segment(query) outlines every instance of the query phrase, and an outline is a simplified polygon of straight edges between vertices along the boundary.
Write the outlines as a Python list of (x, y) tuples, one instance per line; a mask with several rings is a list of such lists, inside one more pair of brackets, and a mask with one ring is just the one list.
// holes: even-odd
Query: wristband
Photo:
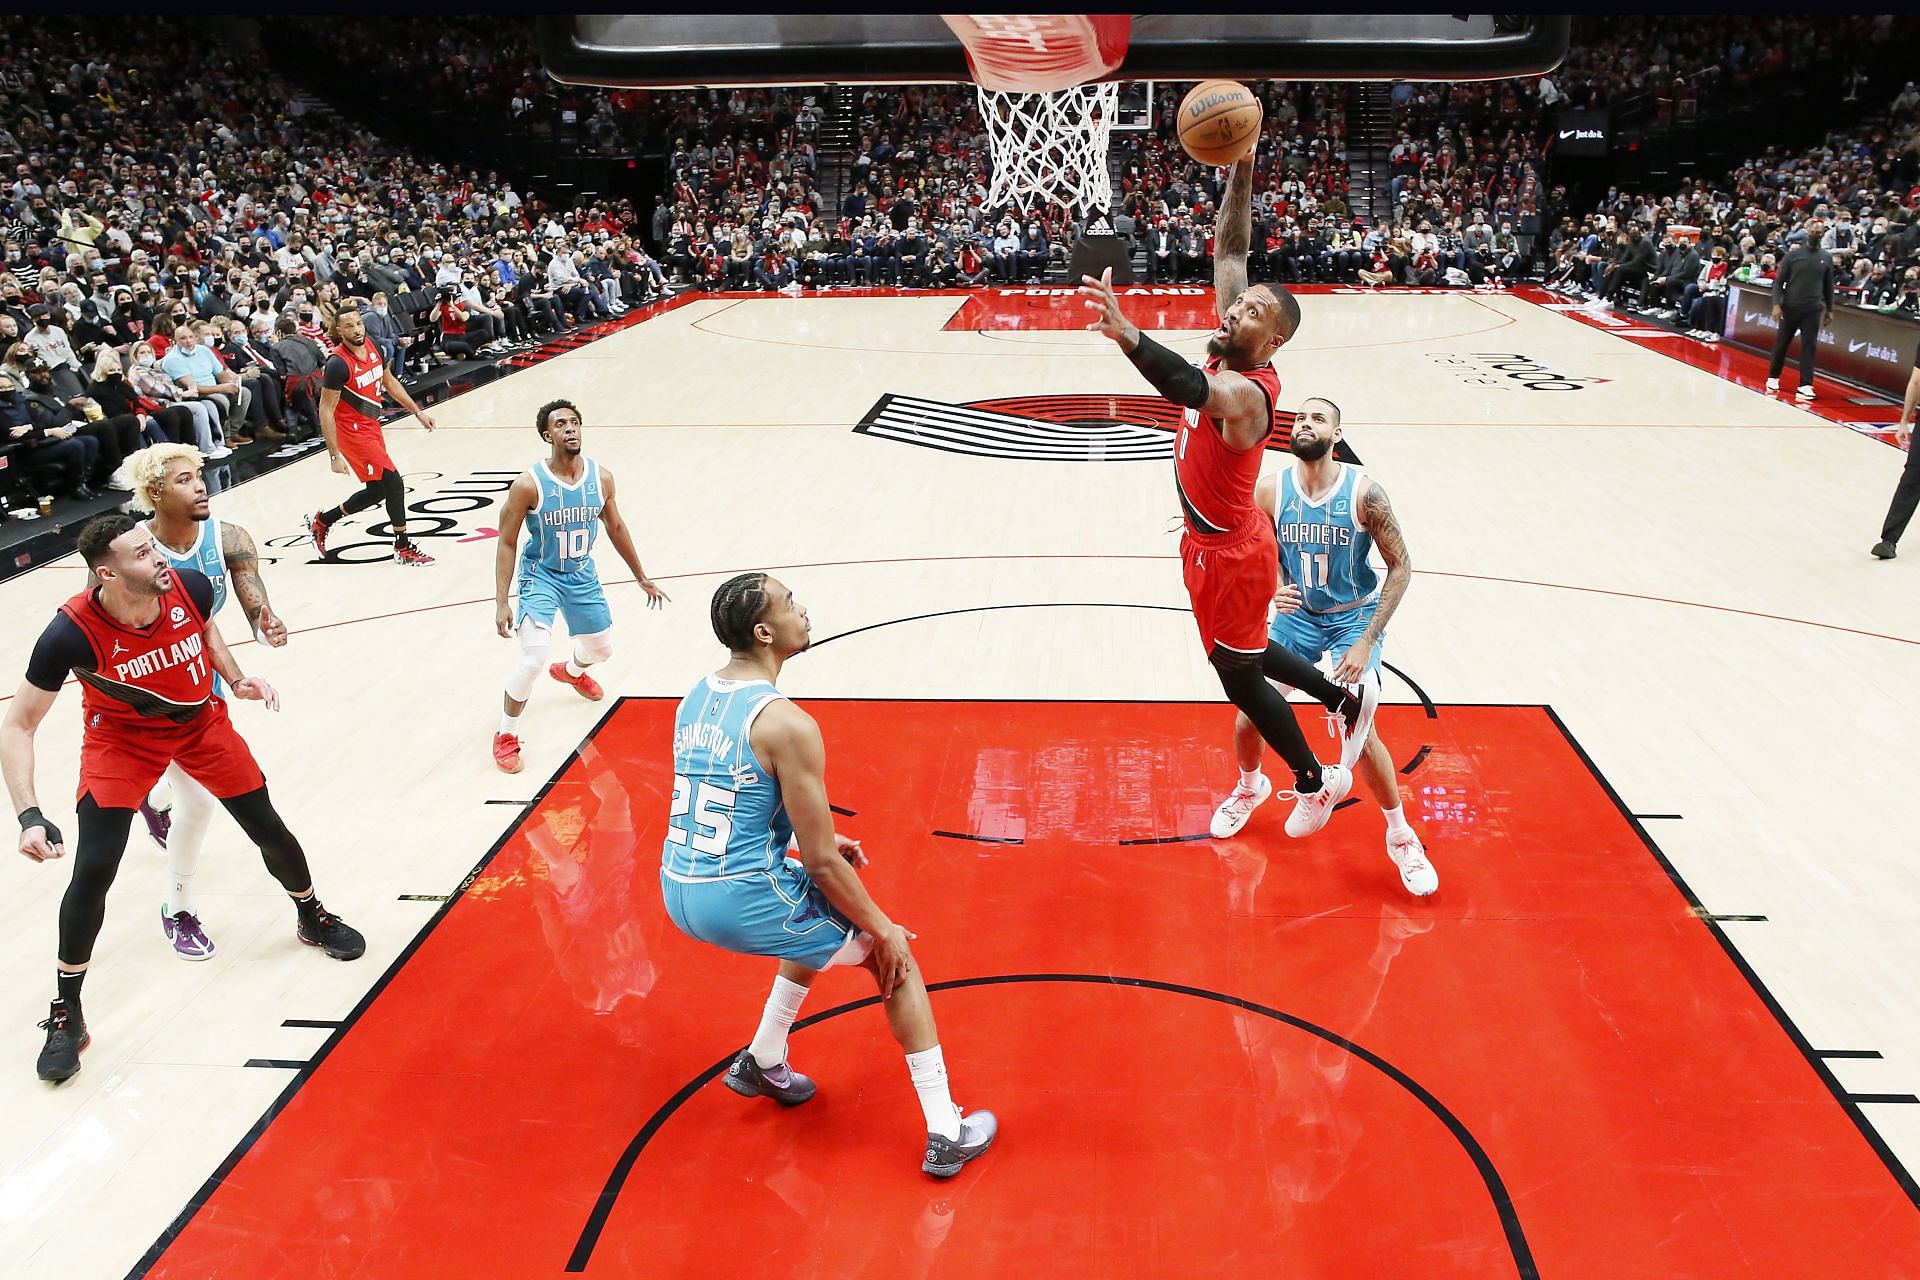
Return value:
[(64, 842), (57, 826), (43, 815), (38, 806), (30, 807), (19, 814), (20, 824), (23, 830), (36, 826), (44, 828), (46, 833), (46, 840), (49, 845), (58, 845)]

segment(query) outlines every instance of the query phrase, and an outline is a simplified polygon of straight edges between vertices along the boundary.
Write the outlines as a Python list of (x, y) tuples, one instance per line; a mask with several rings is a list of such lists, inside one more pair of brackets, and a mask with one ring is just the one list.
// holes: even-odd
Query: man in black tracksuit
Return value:
[(1836, 272), (1831, 259), (1819, 246), (1825, 226), (1816, 220), (1788, 235), (1789, 249), (1775, 277), (1772, 313), (1778, 328), (1768, 374), (1767, 391), (1778, 391), (1780, 376), (1795, 334), (1800, 336), (1799, 370), (1800, 384), (1795, 395), (1806, 401), (1814, 397), (1814, 370), (1819, 328), (1831, 321)]

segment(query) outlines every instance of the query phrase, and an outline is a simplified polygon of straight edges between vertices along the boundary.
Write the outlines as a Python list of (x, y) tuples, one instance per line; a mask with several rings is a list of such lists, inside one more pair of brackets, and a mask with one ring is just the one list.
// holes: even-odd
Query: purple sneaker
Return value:
[(138, 811), (145, 822), (151, 838), (162, 850), (166, 849), (171, 827), (171, 811), (162, 811), (152, 808), (147, 799), (143, 798), (139, 803)]
[(162, 920), (163, 932), (181, 958), (192, 961), (200, 961), (211, 957), (215, 952), (215, 945), (205, 933), (196, 915), (184, 911), (168, 915), (163, 907)]

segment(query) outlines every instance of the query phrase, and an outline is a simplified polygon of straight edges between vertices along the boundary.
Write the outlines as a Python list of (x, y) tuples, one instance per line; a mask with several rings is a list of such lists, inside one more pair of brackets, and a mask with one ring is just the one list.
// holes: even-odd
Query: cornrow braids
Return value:
[(735, 576), (722, 584), (715, 592), (710, 609), (711, 624), (718, 640), (732, 652), (749, 652), (756, 646), (752, 628), (765, 614), (770, 597), (764, 587), (768, 576), (763, 572), (750, 572)]

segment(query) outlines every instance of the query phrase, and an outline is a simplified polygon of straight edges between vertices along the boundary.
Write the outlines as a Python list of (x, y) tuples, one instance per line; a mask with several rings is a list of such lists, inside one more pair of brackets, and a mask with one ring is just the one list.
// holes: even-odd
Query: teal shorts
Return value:
[[(1304, 610), (1275, 614), (1270, 622), (1269, 639), (1309, 662), (1318, 662), (1323, 655), (1330, 654), (1336, 659), (1358, 642), (1374, 616), (1376, 604), (1369, 604), (1338, 614), (1311, 615)], [(1375, 646), (1367, 668), (1368, 672), (1376, 672), (1384, 650), (1384, 636), (1381, 643)]]
[(785, 859), (774, 870), (728, 879), (686, 883), (661, 872), (662, 895), (670, 919), (683, 932), (694, 939), (740, 953), (789, 960), (812, 969), (823, 969), (858, 932), (827, 900), (796, 861)]

